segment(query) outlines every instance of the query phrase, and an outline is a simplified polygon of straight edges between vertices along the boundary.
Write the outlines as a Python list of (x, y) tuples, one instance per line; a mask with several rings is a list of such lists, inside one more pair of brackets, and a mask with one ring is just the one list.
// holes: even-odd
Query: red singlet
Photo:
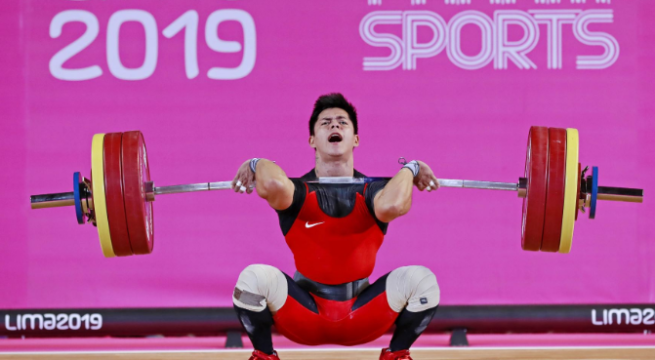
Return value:
[[(297, 270), (305, 276), (317, 282), (330, 285), (346, 283), (370, 276), (374, 268), (377, 252), (382, 244), (387, 225), (375, 219), (373, 207), (373, 199), (376, 193), (383, 188), (387, 181), (378, 181), (367, 184), (350, 184), (346, 185), (307, 183), (305, 181), (316, 179), (313, 169), (299, 180), (294, 180), (295, 188), (294, 200), (289, 209), (279, 212), (281, 226), (287, 243), (294, 255)], [(355, 176), (364, 177), (355, 171)]]

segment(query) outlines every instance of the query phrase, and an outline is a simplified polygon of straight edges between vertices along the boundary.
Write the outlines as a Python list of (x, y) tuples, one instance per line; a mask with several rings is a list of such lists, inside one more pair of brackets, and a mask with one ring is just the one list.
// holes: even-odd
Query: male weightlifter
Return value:
[(410, 210), (414, 184), (421, 191), (438, 189), (438, 182), (430, 167), (420, 161), (410, 161), (392, 179), (350, 184), (321, 184), (311, 181), (323, 177), (366, 177), (353, 168), (353, 149), (359, 145), (358, 126), (356, 110), (341, 94), (335, 93), (317, 98), (309, 123), (309, 145), (315, 149), (316, 167), (299, 179), (290, 179), (278, 165), (266, 159), (254, 158), (243, 162), (231, 184), (236, 192), (251, 193), (256, 180), (256, 192), (278, 213), (280, 226), (288, 245), (293, 253), (297, 270), (293, 278), (269, 265), (250, 265), (240, 273), (233, 295), (233, 302), (240, 321), (252, 342), (255, 349), (249, 360), (280, 360), (272, 345), (271, 327), (274, 323), (280, 333), (295, 342), (309, 345), (330, 344), (355, 345), (371, 341), (382, 335), (395, 323), (396, 328), (388, 348), (382, 350), (380, 360), (410, 360), (409, 348), (426, 328), (436, 311), (441, 296), (435, 275), (424, 266), (405, 266), (392, 271), (370, 285), (368, 279), (374, 268), (377, 253), (390, 222)]

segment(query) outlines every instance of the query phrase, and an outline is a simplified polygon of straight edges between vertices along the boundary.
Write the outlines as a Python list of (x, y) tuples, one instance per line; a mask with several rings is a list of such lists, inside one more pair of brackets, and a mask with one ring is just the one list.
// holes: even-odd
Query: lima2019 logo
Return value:
[[(562, 69), (562, 37), (571, 33), (564, 30), (564, 24), (570, 25), (575, 39), (586, 46), (602, 48), (602, 53), (597, 55), (576, 55), (576, 69), (606, 69), (618, 60), (620, 48), (616, 38), (607, 32), (589, 30), (592, 24), (611, 24), (614, 20), (613, 9), (565, 9), (545, 8), (525, 11), (510, 9), (495, 10), (492, 15), (476, 10), (465, 10), (457, 13), (447, 21), (438, 13), (427, 10), (410, 10), (406, 11), (384, 10), (369, 12), (360, 22), (359, 30), (361, 38), (370, 46), (388, 49), (388, 55), (379, 57), (364, 57), (363, 69), (367, 71), (389, 71), (400, 67), (404, 70), (417, 70), (417, 59), (433, 57), (445, 52), (450, 61), (459, 68), (470, 70), (480, 69), (492, 63), (494, 69), (507, 69), (510, 62), (520, 69), (536, 69), (538, 65), (528, 56), (540, 40), (547, 42), (547, 69)], [(462, 44), (468, 41), (481, 42), (477, 54), (467, 54), (462, 49)], [(478, 28), (480, 39), (462, 37), (462, 30), (466, 25)], [(428, 31), (432, 37), (427, 41), (424, 36), (419, 39), (419, 33)], [(521, 35), (519, 40), (509, 34), (511, 28)], [(412, 5), (425, 4), (426, 0), (412, 0)], [(380, 5), (381, 0), (369, 0), (369, 5)], [(457, 0), (464, 4), (471, 4), (463, 0)], [(512, 4), (511, 0), (502, 0)]]
[(12, 322), (11, 315), (5, 315), (5, 329), (9, 331), (34, 330), (98, 330), (102, 328), (103, 324), (103, 319), (101, 314), (95, 313), (91, 314), (65, 313), (60, 313), (56, 314), (52, 313), (29, 313), (25, 314), (16, 314)]
[(591, 316), (592, 324), (596, 326), (611, 325), (615, 324), (619, 325), (623, 324), (628, 325), (655, 325), (655, 310), (651, 308), (614, 308), (610, 309), (603, 309), (601, 314), (594, 309), (591, 310)]

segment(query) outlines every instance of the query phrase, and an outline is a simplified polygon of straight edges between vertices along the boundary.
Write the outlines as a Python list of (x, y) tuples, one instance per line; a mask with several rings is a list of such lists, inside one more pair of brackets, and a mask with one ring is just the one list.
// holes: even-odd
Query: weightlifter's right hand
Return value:
[(255, 185), (255, 173), (251, 170), (250, 165), (250, 159), (244, 162), (239, 168), (232, 182), (232, 188), (235, 192), (251, 194), (253, 192)]

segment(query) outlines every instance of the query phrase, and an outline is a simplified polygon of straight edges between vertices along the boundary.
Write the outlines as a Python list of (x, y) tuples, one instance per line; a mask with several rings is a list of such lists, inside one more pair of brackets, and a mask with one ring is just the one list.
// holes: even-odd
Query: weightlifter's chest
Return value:
[(303, 205), (291, 229), (286, 238), (297, 238), (319, 244), (330, 244), (347, 242), (353, 245), (367, 239), (368, 235), (381, 233), (376, 222), (366, 204), (363, 187), (346, 186), (341, 188), (337, 187), (321, 188), (309, 188)]

